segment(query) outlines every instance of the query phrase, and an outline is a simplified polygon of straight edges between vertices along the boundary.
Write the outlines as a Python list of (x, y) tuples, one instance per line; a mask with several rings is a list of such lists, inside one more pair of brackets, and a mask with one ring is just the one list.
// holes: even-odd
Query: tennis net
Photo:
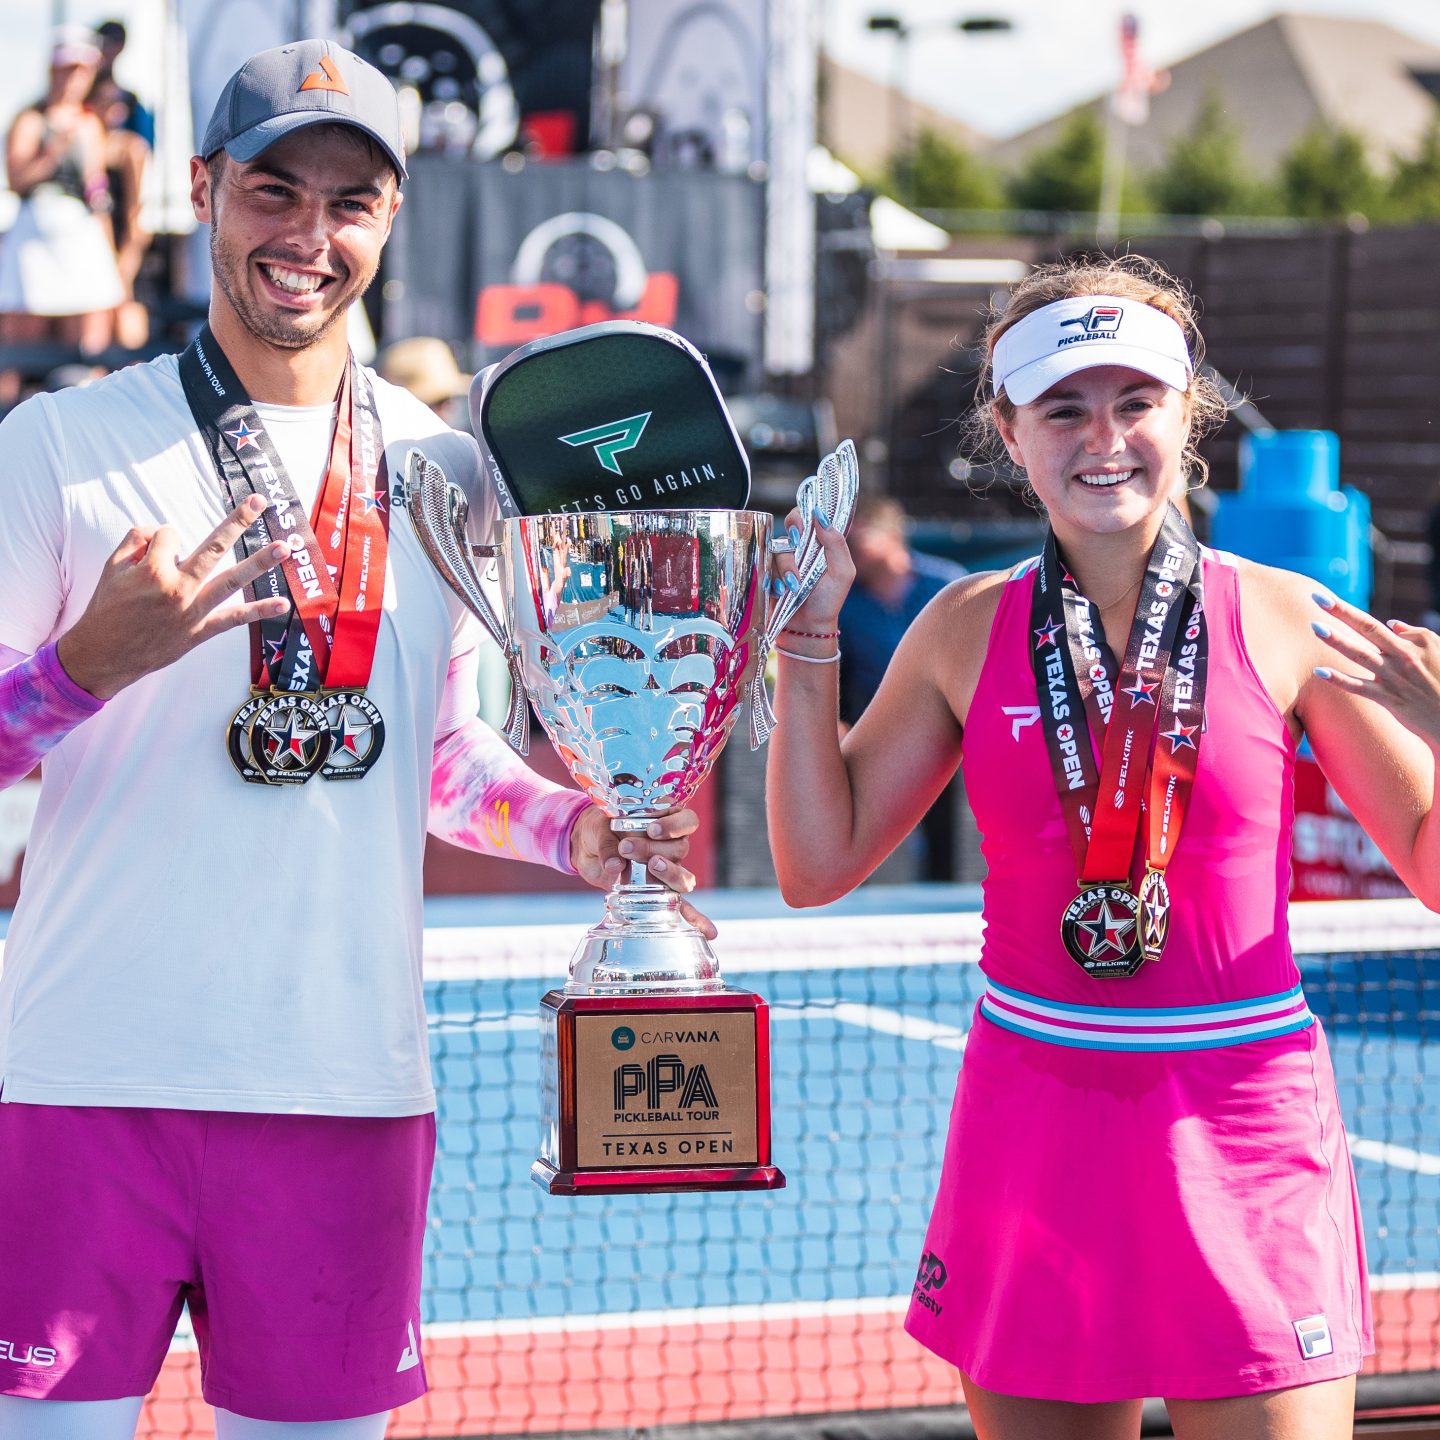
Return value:
[[(528, 1178), (539, 1134), (536, 1001), (561, 979), (582, 927), (571, 925), (427, 930), (427, 988), (439, 1106), (439, 1144), (426, 1265), (425, 1353), (432, 1393), (393, 1417), (391, 1437), (462, 1437), (644, 1428), (845, 1412), (893, 1412), (960, 1403), (956, 1373), (926, 1353), (901, 1330), (940, 1161), (955, 1079), (980, 984), (978, 915), (927, 914), (830, 917), (792, 916), (726, 922), (719, 947), (728, 978), (763, 993), (771, 1002), (775, 1158), (790, 1177), (787, 1189), (773, 1193), (547, 1198)], [(1425, 967), (1440, 965), (1440, 920), (1409, 900), (1296, 905), (1291, 924), (1310, 1003), (1328, 1030), (1362, 1196), (1377, 1323), (1376, 1374), (1423, 1376), (1440, 1369), (1440, 981)], [(211, 1433), (192, 1344), (181, 1334), (140, 1426), (144, 1440), (196, 1440)]]

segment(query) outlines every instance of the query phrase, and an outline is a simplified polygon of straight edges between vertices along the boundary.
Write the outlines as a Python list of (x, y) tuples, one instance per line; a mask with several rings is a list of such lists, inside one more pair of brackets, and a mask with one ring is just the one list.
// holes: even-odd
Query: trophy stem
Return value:
[(656, 883), (635, 883), (635, 870), (643, 880), (646, 874), (642, 867), (632, 867), (632, 882), (617, 884), (606, 896), (606, 918), (587, 933), (573, 957), (564, 991), (567, 995), (619, 995), (643, 992), (705, 993), (725, 990), (718, 960), (705, 938), (683, 917), (679, 895)]

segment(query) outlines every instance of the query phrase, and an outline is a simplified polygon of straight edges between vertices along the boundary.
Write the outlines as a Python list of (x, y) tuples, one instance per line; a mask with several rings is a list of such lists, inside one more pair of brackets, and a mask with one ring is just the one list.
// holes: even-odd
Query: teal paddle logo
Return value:
[(572, 447), (593, 446), (597, 458), (602, 466), (616, 475), (623, 473), (616, 457), (620, 453), (634, 448), (638, 444), (653, 411), (592, 427), (585, 430), (558, 437), (560, 441)]

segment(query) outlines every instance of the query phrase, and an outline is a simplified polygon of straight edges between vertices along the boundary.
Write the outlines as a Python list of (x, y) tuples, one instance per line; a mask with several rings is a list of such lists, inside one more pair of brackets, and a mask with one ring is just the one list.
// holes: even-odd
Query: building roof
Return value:
[[(1301, 136), (1318, 124), (1354, 130), (1365, 140), (1372, 165), (1388, 167), (1395, 156), (1412, 157), (1437, 113), (1436, 98), (1440, 93), (1440, 49), (1378, 21), (1284, 12), (1169, 66), (1170, 85), (1152, 98), (1149, 122), (1127, 130), (1127, 154), (1140, 169), (1160, 165), (1172, 141), (1189, 131), (1208, 95), (1218, 95), (1238, 132), (1243, 150), (1257, 170), (1270, 173)], [(1100, 112), (1106, 98), (1102, 96), (989, 147), (988, 156), (1007, 166), (1054, 141), (1070, 117), (1080, 111)]]
[(994, 142), (960, 120), (913, 99), (900, 96), (895, 89), (835, 62), (829, 55), (821, 54), (818, 138), (834, 155), (858, 171), (873, 175), (883, 169), (895, 144), (897, 128), (907, 125), (911, 136), (927, 129), (975, 151), (986, 149)]

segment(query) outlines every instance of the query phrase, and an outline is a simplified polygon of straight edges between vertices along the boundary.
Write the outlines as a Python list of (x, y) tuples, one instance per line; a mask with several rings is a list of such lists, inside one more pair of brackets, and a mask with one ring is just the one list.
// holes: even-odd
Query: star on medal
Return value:
[(1128, 696), (1132, 707), (1145, 703), (1154, 704), (1153, 691), (1158, 688), (1158, 682), (1146, 682), (1138, 675), (1135, 682), (1132, 686), (1122, 688), (1121, 693)]
[(367, 493), (355, 495), (356, 501), (364, 506), (363, 512), (366, 516), (378, 512), (384, 512), (384, 495), (377, 493)]
[(305, 724), (304, 718), (292, 710), (286, 712), (280, 722), (266, 727), (265, 734), (267, 741), (273, 742), (272, 760), (279, 768), (290, 769), (306, 764), (308, 760), (307, 747), (321, 732)]
[(340, 724), (333, 732), (335, 739), (335, 748), (359, 757), (362, 753), (361, 741), (368, 737), (373, 728), (373, 724), (363, 717), (358, 723), (353, 717), (352, 707), (344, 706)]
[(1110, 950), (1122, 955), (1130, 946), (1129, 933), (1134, 930), (1136, 922), (1133, 916), (1112, 909), (1108, 901), (1102, 901), (1099, 911), (1092, 919), (1078, 921), (1078, 927), (1090, 937), (1089, 955), (1090, 959), (1099, 959)]

